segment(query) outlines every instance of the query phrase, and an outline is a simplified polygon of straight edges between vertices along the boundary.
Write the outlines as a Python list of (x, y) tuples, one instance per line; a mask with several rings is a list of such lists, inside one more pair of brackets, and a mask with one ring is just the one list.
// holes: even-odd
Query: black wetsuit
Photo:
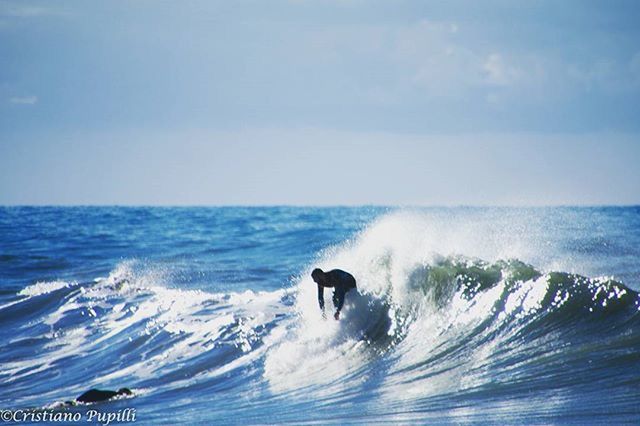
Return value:
[(339, 269), (334, 269), (324, 274), (324, 280), (323, 285), (318, 284), (318, 300), (320, 308), (324, 311), (324, 287), (333, 287), (334, 291), (332, 301), (338, 313), (342, 308), (344, 303), (345, 295), (349, 290), (356, 288), (356, 279), (349, 273)]

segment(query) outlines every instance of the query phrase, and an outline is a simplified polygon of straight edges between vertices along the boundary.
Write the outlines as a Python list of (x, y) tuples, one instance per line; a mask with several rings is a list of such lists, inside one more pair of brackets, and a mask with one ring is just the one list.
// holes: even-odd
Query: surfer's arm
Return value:
[(317, 286), (318, 288), (318, 300), (319, 306), (323, 313), (324, 313), (324, 287), (318, 284)]

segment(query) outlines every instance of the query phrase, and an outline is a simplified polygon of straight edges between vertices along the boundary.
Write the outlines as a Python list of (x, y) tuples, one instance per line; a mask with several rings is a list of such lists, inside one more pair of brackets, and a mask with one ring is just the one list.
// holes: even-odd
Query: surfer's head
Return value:
[(317, 268), (312, 271), (311, 275), (313, 279), (316, 283), (320, 284), (324, 281), (324, 277), (325, 273), (319, 268)]
[(120, 388), (117, 392), (118, 395), (131, 395), (133, 394), (131, 390), (127, 388)]

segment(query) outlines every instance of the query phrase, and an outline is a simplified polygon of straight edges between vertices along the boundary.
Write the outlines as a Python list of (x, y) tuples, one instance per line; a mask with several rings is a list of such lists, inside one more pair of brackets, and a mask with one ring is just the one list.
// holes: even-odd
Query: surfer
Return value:
[[(132, 395), (133, 393), (130, 389), (126, 388), (122, 388), (117, 391), (105, 390), (91, 389), (83, 393), (83, 394), (76, 398), (75, 402), (88, 403), (92, 403), (97, 402), (106, 401), (120, 395)], [(71, 402), (66, 402), (68, 404)], [(72, 405), (76, 404), (71, 403)]]
[(337, 321), (339, 318), (340, 312), (343, 306), (346, 293), (350, 290), (356, 288), (356, 279), (349, 273), (339, 269), (335, 269), (327, 272), (325, 272), (318, 268), (317, 268), (312, 271), (311, 275), (318, 288), (318, 302), (324, 316), (324, 287), (330, 287), (334, 288), (332, 300), (336, 310), (334, 317)]

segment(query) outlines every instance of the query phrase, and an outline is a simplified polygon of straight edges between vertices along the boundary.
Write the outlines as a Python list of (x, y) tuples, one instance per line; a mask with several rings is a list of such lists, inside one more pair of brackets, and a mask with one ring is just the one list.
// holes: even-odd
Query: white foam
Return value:
[(33, 284), (26, 287), (19, 292), (18, 291), (18, 295), (23, 296), (37, 296), (49, 293), (56, 290), (69, 287), (78, 284), (74, 282), (56, 281), (52, 281), (50, 282), (37, 282)]

